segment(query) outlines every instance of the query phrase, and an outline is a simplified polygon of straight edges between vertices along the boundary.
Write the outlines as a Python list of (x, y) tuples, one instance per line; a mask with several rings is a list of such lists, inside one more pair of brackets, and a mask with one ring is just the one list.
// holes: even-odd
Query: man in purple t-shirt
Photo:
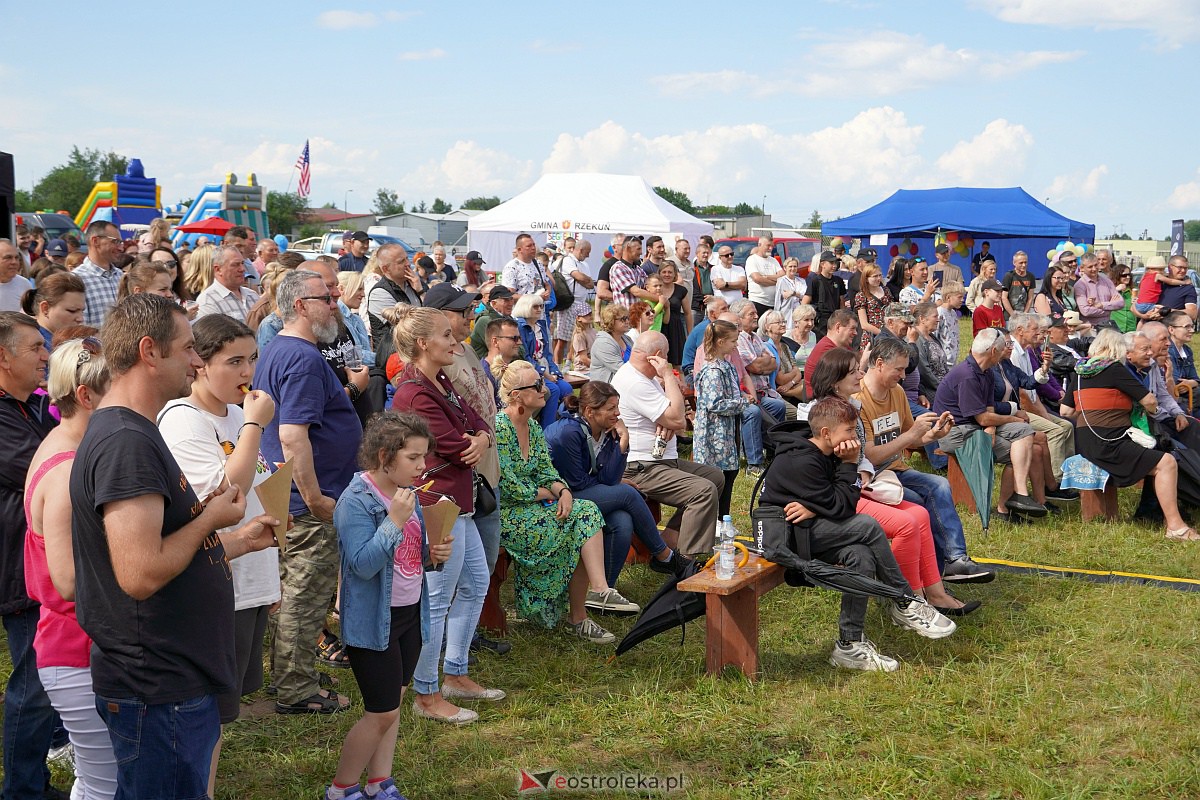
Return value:
[(993, 380), (989, 371), (1003, 360), (1009, 335), (1000, 329), (988, 328), (975, 335), (969, 356), (949, 371), (938, 388), (933, 404), (933, 413), (940, 414), (949, 411), (954, 420), (954, 427), (939, 442), (939, 448), (948, 453), (954, 452), (976, 431), (983, 430), (991, 434), (993, 455), (996, 461), (1007, 465), (1002, 481), (997, 511), (1005, 515), (1009, 509), (1031, 516), (1044, 517), (1048, 512), (1044, 505), (1024, 493), (1029, 482), (1035, 430), (1029, 425), (1027, 413), (1018, 409), (1009, 414), (997, 414)]
[(362, 428), (347, 391), (322, 355), (320, 346), (338, 337), (338, 308), (320, 273), (298, 269), (287, 274), (278, 288), (276, 298), (284, 329), (264, 348), (256, 373), (256, 387), (267, 392), (275, 401), (279, 412), (263, 433), (261, 448), (265, 457), (275, 462), (293, 461), (293, 485), (289, 509), (296, 519), (280, 557), (284, 580), (280, 611), (277, 615), (272, 675), (278, 694), (276, 709), (279, 713), (335, 713), (349, 704), (333, 690), (320, 690), (313, 647), (322, 631), (330, 600), (336, 591), (339, 569), (338, 539), (332, 521), (336, 501), (354, 475)]

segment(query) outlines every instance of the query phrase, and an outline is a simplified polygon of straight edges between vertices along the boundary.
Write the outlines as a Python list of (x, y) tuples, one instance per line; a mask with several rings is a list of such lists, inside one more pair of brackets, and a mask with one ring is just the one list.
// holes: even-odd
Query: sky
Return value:
[(296, 187), (295, 162), (306, 139), (311, 142), (312, 200), (365, 213), (381, 186), (409, 201), (516, 195), (548, 171), (631, 173), (687, 193), (695, 203), (764, 205), (776, 220), (802, 225), (816, 209), (826, 220), (859, 212), (902, 188), (1018, 185), (1062, 214), (1096, 225), (1099, 237), (1115, 232), (1166, 237), (1171, 218), (1200, 218), (1200, 148), (1196, 147), (1200, 22), (1199, 0), (811, 0), (807, 2), (513, 3), (244, 2), (168, 3), (134, 0), (92, 11), (70, 0), (57, 5), (74, 26), (49, 25), (39, 4), (0, 0), (5, 42), (0, 57), (0, 149), (14, 154), (18, 185), (27, 188), (78, 145), (140, 158), (170, 204), (192, 196), (230, 171), (278, 191)]

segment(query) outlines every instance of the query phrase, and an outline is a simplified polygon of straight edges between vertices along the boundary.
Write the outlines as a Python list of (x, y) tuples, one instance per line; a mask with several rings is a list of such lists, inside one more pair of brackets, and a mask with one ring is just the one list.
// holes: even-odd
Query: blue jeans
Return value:
[[(924, 450), (932, 468), (936, 470), (943, 470), (948, 468), (948, 456), (934, 453), (938, 448), (939, 444), (935, 441), (925, 445)], [(917, 403), (909, 400), (910, 411), (914, 418), (922, 414), (930, 412), (930, 409), (924, 407)]]
[(574, 493), (576, 498), (590, 500), (596, 504), (604, 517), (604, 553), (605, 573), (608, 586), (615, 587), (617, 579), (624, 565), (634, 533), (653, 554), (661, 552), (666, 546), (645, 500), (637, 490), (627, 484), (620, 483), (616, 485), (597, 484)]
[(489, 576), (493, 572), (497, 561), (500, 544), (500, 519), (498, 506), (496, 511), (489, 515), (480, 517), (475, 517), (474, 521), (482, 543)]
[(967, 556), (965, 536), (961, 521), (954, 504), (948, 480), (938, 475), (925, 473), (912, 468), (896, 472), (905, 490), (904, 499), (923, 506), (929, 513), (932, 533), (937, 553), (939, 570), (944, 566), (944, 562), (959, 559)]
[(33, 641), (40, 614), (38, 606), (31, 609), (4, 615), (3, 622), (13, 669), (5, 690), (3, 736), (3, 764), (4, 776), (1, 797), (12, 798), (41, 797), (50, 780), (50, 772), (45, 763), (53, 732), (58, 720), (38, 676)]
[(430, 632), (428, 640), (424, 642), (414, 677), (414, 689), (421, 694), (430, 694), (439, 691), (438, 663), (442, 658), (443, 637), (446, 641), (444, 668), (446, 675), (467, 675), (469, 645), (474, 635), (490, 580), (482, 543), (473, 519), (459, 516), (452, 530), (454, 538), (451, 556), (441, 571), (427, 571), (425, 575), (430, 612)]
[(96, 698), (96, 709), (108, 729), (117, 763), (118, 785), (116, 800), (127, 798), (175, 798), (179, 800), (200, 800), (207, 797), (209, 772), (213, 750), (220, 736), (219, 714), (215, 696), (204, 695), (176, 703), (147, 704), (139, 700)]
[(743, 448), (748, 465), (761, 465), (763, 461), (763, 437), (761, 411), (759, 405), (747, 404), (742, 413), (741, 431)]
[(549, 427), (558, 417), (560, 405), (564, 398), (573, 394), (573, 389), (567, 381), (562, 379), (556, 380), (547, 372), (544, 376), (546, 389), (549, 395), (546, 404), (541, 413), (539, 421), (543, 428)]

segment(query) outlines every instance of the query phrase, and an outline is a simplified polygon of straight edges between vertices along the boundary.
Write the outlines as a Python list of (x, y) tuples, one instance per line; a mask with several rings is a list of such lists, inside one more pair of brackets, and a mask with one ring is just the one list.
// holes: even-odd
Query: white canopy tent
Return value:
[(598, 270), (604, 250), (609, 247), (614, 233), (656, 235), (663, 236), (670, 254), (677, 238), (686, 238), (694, 248), (700, 236), (713, 233), (713, 225), (684, 212), (657, 195), (649, 184), (639, 176), (590, 173), (560, 173), (543, 175), (532, 187), (508, 201), (468, 219), (468, 247), (482, 253), (489, 271), (500, 271), (511, 258), (516, 235), (529, 232), (540, 247), (548, 241), (558, 243), (566, 236), (591, 241), (593, 253), (589, 261), (594, 270)]

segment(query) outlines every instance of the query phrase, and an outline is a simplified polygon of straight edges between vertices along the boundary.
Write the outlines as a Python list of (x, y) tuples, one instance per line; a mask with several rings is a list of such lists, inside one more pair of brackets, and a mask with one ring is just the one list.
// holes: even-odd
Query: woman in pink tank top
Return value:
[(25, 502), (28, 527), (24, 548), (25, 578), (28, 595), (42, 605), (34, 641), (39, 676), (52, 704), (65, 725), (75, 752), (75, 785), (71, 796), (77, 800), (112, 798), (116, 791), (116, 764), (108, 732), (96, 711), (90, 672), (90, 640), (78, 624), (74, 605), (75, 576), (72, 552), (69, 480), (75, 451), (84, 434), (93, 409), (109, 387), (109, 373), (98, 338), (69, 340), (54, 350), (49, 365), (48, 394), (61, 413), (61, 424), (46, 437), (33, 457), (26, 483)]

